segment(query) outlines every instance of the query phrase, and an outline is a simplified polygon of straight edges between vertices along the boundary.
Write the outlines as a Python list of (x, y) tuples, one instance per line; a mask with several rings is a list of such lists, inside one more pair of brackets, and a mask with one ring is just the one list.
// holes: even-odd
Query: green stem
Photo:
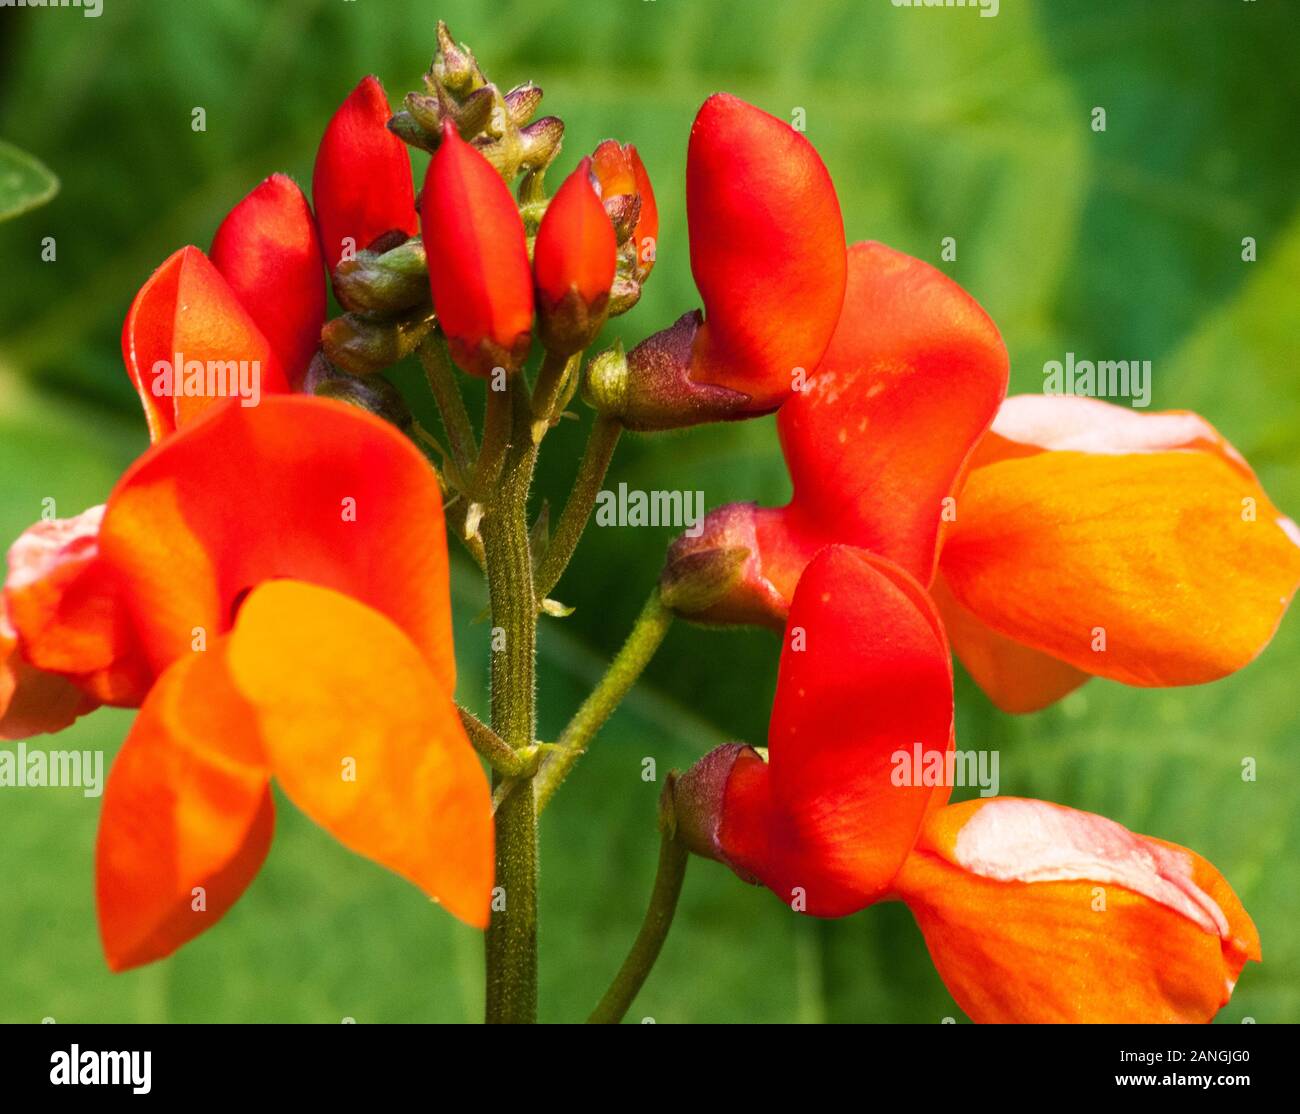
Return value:
[[(523, 432), (524, 442), (520, 442), (514, 424), (521, 388), (512, 376), (507, 382), (504, 390), (496, 390), (490, 380), (488, 384), (482, 443), (471, 486), (474, 500), (485, 505), (495, 499), (498, 482), (503, 482), (502, 472), (506, 465), (506, 459), (513, 445), (521, 451), (532, 451), (531, 429), (526, 427)], [(527, 479), (531, 480), (531, 455)]]
[(660, 646), (672, 623), (673, 613), (662, 605), (657, 587), (651, 594), (623, 646), (596, 687), (585, 700), (557, 741), (556, 748), (543, 761), (534, 781), (538, 811), (544, 808), (597, 733), (624, 698)]
[(450, 446), (452, 457), (462, 475), (466, 477), (477, 452), (476, 440), (460, 389), (458, 375), (451, 361), (444, 339), (440, 336), (432, 336), (420, 343), (418, 351), (430, 390), (440, 413)]
[(560, 579), (575, 551), (589, 519), (622, 431), (622, 425), (617, 419), (598, 414), (593, 424), (575, 482), (536, 574), (536, 590), (538, 605), (548, 596)]
[[(536, 449), (530, 437), (530, 413), (517, 383), (512, 381), (505, 392), (489, 392), (490, 413), (493, 393), (506, 395), (496, 405), (511, 417), (508, 443), (502, 454), (502, 469), (482, 526), (487, 566), (494, 649), (491, 662), (491, 729), (515, 752), (534, 745), (536, 609), (533, 605), (532, 570), (526, 513)], [(536, 1020), (537, 986), (537, 807), (531, 779), (503, 799), (495, 814), (496, 838), (496, 886), (494, 908), (486, 937), (486, 1021), (500, 1023), (528, 1023)], [(497, 650), (497, 639), (504, 636), (504, 644)]]
[[(597, 1024), (617, 1024), (623, 1017), (643, 985), (659, 955), (673, 921), (689, 858), (687, 848), (674, 837), (671, 819), (664, 827), (660, 847), (657, 870), (651, 898), (641, 927), (625, 961), (588, 1021)], [(664, 796), (671, 801), (671, 781)]]
[(531, 408), (533, 417), (532, 434), (534, 442), (540, 443), (556, 417), (555, 410), (562, 391), (578, 372), (581, 359), (581, 351), (566, 357), (556, 355), (548, 351), (544, 357), (532, 395)]

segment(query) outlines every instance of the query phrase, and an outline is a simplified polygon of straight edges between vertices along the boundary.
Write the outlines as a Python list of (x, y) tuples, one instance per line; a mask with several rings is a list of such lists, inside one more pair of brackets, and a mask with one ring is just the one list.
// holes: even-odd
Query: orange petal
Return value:
[(251, 710), (229, 684), (223, 639), (204, 652), (188, 654), (166, 671), (151, 691), (109, 773), (101, 814), (97, 851), (97, 898), (101, 936), (109, 966), (116, 972), (164, 957), (220, 919), (250, 883), (269, 850), (275, 812)]
[(860, 550), (830, 546), (811, 562), (800, 583), (791, 606), (769, 734), (769, 761), (765, 764), (752, 755), (738, 755), (727, 787), (718, 838), (724, 859), (743, 875), (756, 876), (787, 902), (802, 897), (813, 915), (836, 916), (854, 912), (881, 896), (910, 849), (927, 809), (946, 799), (948, 788), (899, 779), (899, 753), (946, 752), (952, 744), (953, 710), (950, 660), (939, 621), (923, 589), (900, 568)]
[(455, 676), (442, 497), (434, 474), (419, 451), (392, 425), (343, 403), (302, 396), (265, 397), (256, 409), (229, 404), (147, 453), (127, 472), (111, 496), (101, 532), (101, 551), (116, 575), (145, 651), (156, 672), (190, 652), (198, 630), (210, 641), (230, 628), (236, 606), (249, 589), (273, 577), (291, 577), (346, 592), (393, 619), (420, 649), (442, 687), (451, 692)]
[(283, 579), (256, 589), (242, 606), (230, 643), (230, 669), (237, 688), (255, 708), (270, 768), (287, 794), (300, 808), (345, 845), (407, 878), (461, 919), (480, 928), (487, 924), (494, 867), (491, 804), (487, 781), (463, 729), (449, 690), (440, 685), (406, 635), (384, 616), (337, 592)]
[(1058, 659), (998, 634), (954, 599), (941, 575), (930, 588), (954, 654), (993, 703), (1003, 711), (1015, 714), (1034, 712), (1049, 706), (1087, 681), (1089, 675)]
[[(200, 250), (189, 245), (170, 256), (143, 285), (129, 309), (122, 336), (123, 357), (130, 377), (143, 404), (151, 439), (156, 442), (222, 398), (255, 387), (261, 397), (290, 390), (282, 365), (267, 340), (220, 273)], [(185, 366), (196, 360), (206, 368), (202, 383), (194, 379), (195, 394), (186, 387), (185, 367), (175, 368), (177, 354)], [(210, 364), (221, 374), (209, 383), (206, 371)], [(171, 367), (170, 380), (161, 373), (164, 360)], [(235, 375), (231, 377), (229, 363), (235, 364)]]
[(1105, 818), (1039, 801), (1000, 798), (953, 805), (933, 813), (896, 881), (896, 889), (915, 914), (938, 971), (960, 1006), (976, 1022), (1207, 1022), (1226, 1003), (1246, 960), (1261, 958), (1256, 928), (1223, 878), (1209, 863), (1182, 847), (1135, 834)]
[[(1275, 508), (1240, 457), (1200, 419), (1171, 415), (1136, 415), (1111, 405), (1083, 399), (1051, 399), (1056, 414), (1067, 404), (1088, 403), (1075, 414), (1079, 428), (1058, 442), (1083, 448), (1043, 448), (1005, 436), (1003, 418), (994, 424), (994, 454), (1010, 443), (1016, 453), (973, 468), (958, 498), (957, 519), (945, 542), (940, 565), (955, 600), (998, 633), (1058, 658), (1083, 671), (1140, 686), (1191, 684), (1217, 679), (1247, 664), (1268, 643), (1300, 581), (1300, 531)], [(1024, 402), (1007, 409), (1019, 416)]]

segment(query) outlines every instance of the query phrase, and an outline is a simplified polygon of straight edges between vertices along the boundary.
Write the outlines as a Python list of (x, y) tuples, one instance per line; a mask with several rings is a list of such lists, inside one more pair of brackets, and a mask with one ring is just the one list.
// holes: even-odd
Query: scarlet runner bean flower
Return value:
[(844, 295), (846, 270), (843, 222), (831, 178), (813, 147), (787, 124), (730, 95), (717, 93), (704, 103), (693, 126), (687, 155), (687, 205), (692, 270), (705, 310), (691, 313), (641, 343), (622, 361), (593, 364), (589, 395), (594, 403), (633, 429), (663, 429), (705, 421), (752, 416), (774, 410), (820, 359), (835, 329)]
[(421, 198), (422, 230), (429, 266), (433, 303), (454, 360), (466, 371), (486, 378), (497, 365), (514, 372), (521, 365), (530, 345), (533, 310), (533, 283), (522, 219), (508, 187), (490, 163), (460, 136), (452, 120), (444, 125), (441, 144), (430, 162)]
[[(454, 671), (441, 491), (423, 456), (391, 425), (338, 402), (302, 397), (268, 397), (251, 410), (231, 401), (218, 405), (145, 454), (118, 483), (99, 522), (65, 528), (94, 546), (94, 558), (66, 542), (29, 575), (12, 571), (3, 599), (25, 654), (38, 659), (63, 636), (65, 675), (79, 679), (103, 662), (104, 629), (127, 629), (149, 693), (109, 776), (101, 816), (96, 875), (101, 932), (109, 965), (119, 970), (164, 956), (218, 920), (254, 876), (269, 846), (273, 812), (269, 784), (273, 776), (294, 802), (346, 845), (410, 879), (460, 918), (481, 927), (487, 923), (493, 845), (488, 787), (452, 700)], [(114, 589), (88, 602), (78, 590), (87, 571)]]
[(1202, 418), (1190, 413), (1140, 414), (1095, 399), (1004, 397), (1008, 361), (998, 331), (972, 298), (936, 269), (876, 243), (851, 248), (849, 290), (836, 334), (806, 391), (795, 393), (779, 412), (778, 430), (795, 491), (788, 506), (772, 509), (737, 503), (711, 512), (699, 537), (678, 539), (670, 553), (665, 582), (687, 576), (713, 553), (746, 554), (730, 589), (696, 616), (707, 621), (782, 626), (797, 579), (819, 549), (834, 542), (858, 545), (895, 560), (934, 592), (957, 655), (993, 700), (1008, 711), (1035, 711), (1096, 674), (1134, 685), (1182, 685), (1214, 680), (1248, 663), (1268, 642), (1300, 581), (1300, 531), (1272, 505), (1244, 458)]
[(679, 779), (673, 791), (679, 832), (692, 849), (771, 889), (786, 903), (815, 916), (844, 916), (885, 898), (901, 898), (913, 910), (939, 973), (959, 1004), (975, 1021), (1208, 1021), (1227, 1000), (1246, 961), (1262, 957), (1255, 927), (1226, 881), (1208, 862), (1185, 848), (1131, 832), (1105, 818), (1039, 801), (994, 797), (950, 806), (945, 781), (899, 775), (898, 755), (920, 749), (941, 762), (954, 743), (951, 665), (940, 616), (921, 584), (895, 563), (848, 546), (822, 549), (805, 570), (792, 598), (765, 758), (734, 743), (714, 751)]

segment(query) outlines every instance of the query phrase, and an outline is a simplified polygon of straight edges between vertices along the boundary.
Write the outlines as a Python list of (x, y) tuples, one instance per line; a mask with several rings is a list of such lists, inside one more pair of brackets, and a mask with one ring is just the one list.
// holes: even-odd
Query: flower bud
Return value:
[[(772, 412), (790, 395), (801, 373), (811, 373), (827, 348), (839, 317), (846, 286), (847, 260), (842, 219), (830, 176), (811, 145), (785, 123), (729, 95), (718, 94), (705, 101), (692, 128), (687, 161), (687, 205), (692, 271), (706, 310), (687, 337), (681, 321), (648, 339), (629, 355), (630, 378), (668, 379), (677, 384), (683, 408), (678, 414), (663, 410), (657, 429)], [(706, 385), (747, 396), (717, 413), (690, 389)], [(676, 362), (681, 374), (667, 375), (664, 363)]]
[(630, 257), (638, 278), (643, 281), (652, 268), (655, 259), (658, 230), (658, 216), (657, 205), (648, 175), (633, 144), (619, 145), (615, 140), (604, 140), (592, 155), (593, 168), (605, 206), (617, 228), (621, 226), (627, 231), (619, 237), (620, 246), (631, 241)]
[(511, 89), (504, 98), (506, 108), (510, 122), (519, 127), (526, 125), (532, 118), (543, 97), (543, 90), (530, 82)]
[(350, 257), (395, 228), (410, 236), (418, 233), (410, 161), (406, 146), (388, 127), (390, 108), (382, 86), (377, 77), (365, 77), (338, 109), (326, 129), (316, 156), (312, 188), (323, 253), (331, 272), (343, 257)]
[(343, 372), (334, 367), (322, 353), (317, 353), (304, 384), (304, 392), (319, 397), (330, 398), (350, 404), (382, 418), (404, 431), (409, 431), (413, 424), (413, 416), (403, 396), (389, 381), (379, 374), (360, 378)]
[(317, 347), (326, 309), (326, 292), (320, 243), (310, 208), (299, 187), (287, 175), (275, 174), (263, 181), (229, 212), (216, 232), (208, 256), (272, 347), (292, 384), (299, 382)]
[(531, 336), (533, 292), (524, 228), (510, 189), (482, 155), (460, 137), (451, 121), (444, 122), (443, 141), (430, 163), (422, 195), (422, 232), (427, 255), (433, 303), (454, 360), (466, 371), (486, 378), (495, 365), (516, 371), (527, 355)]
[(439, 20), (437, 28), (438, 51), (431, 66), (430, 76), (448, 92), (459, 98), (465, 97), (485, 83), (484, 76), (469, 47), (455, 42), (445, 21)]
[(421, 307), (402, 317), (392, 321), (376, 320), (354, 313), (348, 313), (327, 322), (322, 331), (321, 340), (322, 349), (330, 362), (352, 375), (370, 375), (386, 369), (412, 353), (437, 324), (428, 307)]
[(413, 237), (381, 254), (370, 251), (359, 252), (354, 260), (341, 262), (335, 272), (334, 283), (336, 296), (345, 309), (372, 314), (389, 315), (401, 313), (428, 302), (429, 296), (427, 261), (423, 241), (418, 237)]
[(534, 247), (534, 266), (540, 334), (548, 350), (566, 356), (587, 347), (603, 325), (616, 265), (616, 245), (613, 227), (592, 185), (590, 173), (591, 159), (583, 159), (553, 197), (541, 222)]

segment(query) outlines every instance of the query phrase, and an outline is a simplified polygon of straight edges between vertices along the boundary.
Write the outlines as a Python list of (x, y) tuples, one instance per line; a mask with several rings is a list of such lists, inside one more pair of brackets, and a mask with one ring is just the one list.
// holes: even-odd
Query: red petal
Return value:
[(422, 196), (422, 229), (429, 264), (433, 302), (454, 358), (468, 372), (487, 377), (495, 365), (515, 370), (527, 353), (533, 313), (533, 286), (523, 224), (510, 190), (490, 163), (458, 134), (453, 123), (447, 121), (440, 146), (430, 163)]
[(815, 369), (832, 336), (844, 298), (846, 271), (843, 222), (831, 178), (813, 147), (786, 123), (728, 94), (715, 94), (704, 103), (692, 128), (687, 159), (687, 199), (692, 271), (705, 307), (706, 320), (695, 340), (691, 375), (698, 382), (723, 386), (751, 395), (755, 409), (771, 409), (790, 393), (794, 368)]
[(320, 343), (320, 332), (325, 317), (326, 295), (322, 256), (314, 219), (303, 193), (289, 177), (279, 173), (266, 179), (233, 208), (218, 229), (209, 252), (211, 260), (270, 343), (292, 382), (299, 382)]
[(974, 300), (953, 281), (925, 263), (873, 242), (850, 248), (848, 290), (837, 331), (807, 391), (796, 393), (782, 409), (777, 423), (795, 490), (789, 514), (793, 531), (856, 545), (896, 561), (924, 584), (933, 577), (943, 500), (952, 492), (965, 461), (995, 415), (1005, 393), (1009, 369), (1007, 353), (995, 325)]
[(812, 561), (800, 582), (791, 607), (769, 735), (769, 762), (741, 754), (728, 782), (718, 838), (724, 858), (742, 874), (758, 878), (788, 903), (802, 898), (809, 913), (832, 917), (854, 912), (882, 896), (911, 848), (926, 812), (947, 798), (948, 788), (898, 776), (919, 749), (924, 754), (945, 754), (952, 745), (953, 707), (950, 659), (939, 621), (924, 590), (901, 569), (864, 551), (830, 546)]
[[(187, 394), (178, 384), (177, 354), (182, 358), (179, 381), (184, 382), (184, 365), (194, 361), (228, 371), (227, 362), (243, 363), (254, 378), (247, 383), (262, 396), (289, 391), (284, 369), (268, 341), (219, 272), (199, 249), (186, 246), (169, 257), (142, 286), (131, 306), (123, 329), (122, 344), (126, 368), (143, 404), (152, 442), (158, 441), (220, 399), (221, 383), (215, 382), (217, 393), (209, 392), (205, 376), (197, 394)], [(171, 384), (155, 372), (164, 362), (170, 369)], [(243, 383), (226, 382), (226, 395), (237, 394)]]
[(320, 241), (328, 267), (332, 272), (348, 249), (352, 254), (365, 249), (384, 234), (398, 229), (409, 237), (418, 231), (410, 158), (405, 144), (386, 128), (391, 113), (384, 89), (376, 76), (365, 76), (332, 117), (318, 147), (313, 175), (312, 194), (320, 230)]
[(617, 248), (612, 224), (591, 184), (590, 159), (584, 159), (566, 179), (549, 203), (538, 231), (534, 249), (534, 270), (538, 290), (544, 305), (556, 306), (573, 290), (589, 306), (607, 298), (614, 277)]

